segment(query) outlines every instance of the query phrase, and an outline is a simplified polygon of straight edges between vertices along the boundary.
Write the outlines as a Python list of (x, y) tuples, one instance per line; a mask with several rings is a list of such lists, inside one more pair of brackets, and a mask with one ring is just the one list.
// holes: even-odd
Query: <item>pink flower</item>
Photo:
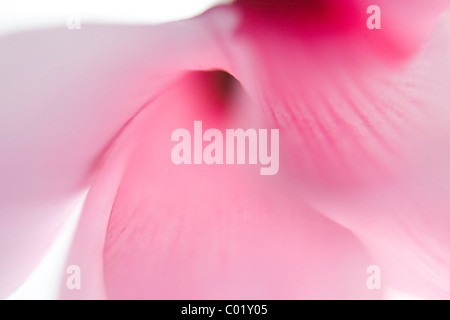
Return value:
[[(67, 265), (78, 265), (82, 271), (82, 289), (70, 291), (63, 281), (62, 298), (219, 299), (381, 298), (387, 287), (425, 298), (450, 298), (450, 158), (450, 90), (450, 19), (441, 13), (448, 1), (379, 1), (382, 29), (369, 30), (366, 25), (368, 1), (297, 1), (244, 0), (218, 7), (190, 20), (148, 27), (85, 26), (79, 31), (56, 29), (14, 35), (0, 40), (0, 151), (0, 235), (0, 295), (4, 297), (16, 289), (38, 262), (64, 220), (71, 197), (89, 186), (89, 191)], [(171, 133), (178, 128), (192, 128), (194, 120), (201, 120), (205, 128), (280, 128), (280, 162), (278, 174), (264, 177), (254, 165), (175, 165), (170, 158), (172, 148)], [(366, 269), (373, 264), (379, 266), (382, 274), (382, 290), (368, 290)]]

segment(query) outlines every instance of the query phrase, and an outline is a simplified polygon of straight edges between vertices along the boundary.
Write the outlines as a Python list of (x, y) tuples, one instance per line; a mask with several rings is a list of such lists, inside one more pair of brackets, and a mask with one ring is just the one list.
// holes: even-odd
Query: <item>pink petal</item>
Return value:
[[(80, 292), (63, 290), (63, 297), (185, 297), (189, 298), (246, 297), (300, 298), (305, 297), (375, 297), (379, 295), (365, 287), (365, 268), (370, 264), (381, 264), (387, 285), (434, 297), (448, 297), (449, 273), (447, 196), (448, 116), (445, 106), (448, 100), (448, 26), (436, 29), (426, 48), (421, 46), (441, 7), (423, 6), (424, 1), (401, 1), (398, 7), (387, 1), (379, 1), (383, 11), (383, 31), (366, 29), (366, 2), (352, 2), (337, 11), (297, 7), (268, 22), (271, 12), (255, 13), (241, 1), (235, 6), (218, 8), (198, 19), (154, 28), (121, 28), (105, 31), (98, 27), (69, 39), (63, 31), (45, 32), (43, 37), (8, 38), (0, 69), (6, 90), (0, 92), (0, 100), (12, 106), (1, 110), (0, 126), (7, 134), (0, 142), (7, 155), (1, 159), (1, 206), (15, 210), (18, 200), (33, 206), (35, 199), (51, 204), (92, 183), (76, 241), (68, 263), (82, 266), (83, 288)], [(170, 131), (189, 126), (199, 118), (210, 127), (281, 127), (281, 172), (275, 177), (261, 177), (249, 167), (175, 167), (170, 163)], [(19, 259), (9, 262), (16, 252), (2, 248), (2, 271), (12, 279), (0, 293), (10, 291), (27, 273), (53, 235), (55, 222), (49, 209), (33, 217), (27, 228), (20, 224), (21, 215), (1, 215), (6, 236), (24, 248)], [(167, 84), (179, 78), (181, 69), (226, 69), (238, 79), (250, 97), (226, 105), (236, 107), (230, 111), (209, 110), (216, 93), (202, 76), (192, 75), (168, 89)], [(48, 62), (27, 74), (9, 62), (20, 57), (23, 62), (37, 58), (23, 50), (35, 42)], [(28, 235), (38, 220), (44, 222), (41, 230), (50, 230), (30, 247), (31, 238), (14, 233), (20, 228)], [(377, 259), (371, 260), (352, 233), (358, 236)], [(406, 30), (402, 18), (412, 16), (417, 23)], [(234, 28), (234, 19), (239, 11), (245, 20)], [(114, 136), (139, 109), (140, 113), (118, 134)], [(84, 52), (74, 59), (73, 51), (82, 47)], [(20, 127), (24, 114), (30, 115), (30, 120)], [(25, 267), (15, 273), (17, 263)], [(27, 95), (17, 94), (27, 87)], [(338, 223), (323, 218), (321, 212)], [(312, 15), (314, 19), (298, 20)]]
[(180, 70), (211, 68), (217, 64), (224, 65), (222, 55), (212, 44), (215, 40), (200, 21), (192, 21), (187, 26), (181, 22), (159, 27), (106, 27), (83, 25), (82, 30), (52, 29), (8, 36), (0, 40), (0, 151), (0, 232), (1, 236), (0, 257), (0, 273), (5, 281), (0, 282), (0, 297), (5, 297), (20, 285), (40, 259), (66, 218), (73, 196), (88, 186), (90, 177), (100, 156), (125, 124), (151, 96), (179, 76)]
[[(447, 45), (448, 32), (442, 25), (433, 32), (433, 40), (420, 47), (431, 19), (424, 14), (424, 22), (405, 39), (389, 31), (372, 39), (365, 26), (346, 25), (337, 32), (313, 35), (301, 25), (288, 28), (246, 17), (235, 36), (229, 34), (221, 39), (231, 63), (231, 71), (242, 83), (245, 90), (261, 104), (254, 107), (248, 102), (237, 105), (263, 121), (258, 126), (274, 126), (282, 128), (282, 182), (276, 184), (286, 199), (256, 180), (245, 183), (245, 190), (256, 190), (243, 201), (228, 185), (234, 184), (233, 173), (221, 168), (209, 174), (222, 184), (206, 187), (207, 175), (201, 172), (172, 172), (166, 157), (157, 164), (157, 175), (145, 165), (159, 159), (138, 150), (131, 160), (121, 160), (124, 178), (116, 178), (117, 196), (112, 190), (104, 209), (113, 213), (108, 228), (104, 257), (107, 295), (114, 297), (237, 297), (236, 288), (256, 288), (250, 278), (237, 284), (232, 279), (242, 279), (259, 261), (246, 258), (258, 243), (264, 243), (264, 250), (275, 257), (279, 254), (292, 257), (287, 264), (299, 269), (298, 279), (275, 263), (260, 270), (271, 274), (263, 289), (264, 297), (338, 297), (342, 283), (319, 279), (320, 273), (312, 272), (309, 265), (297, 263), (296, 258), (331, 266), (326, 247), (316, 249), (324, 256), (316, 260), (307, 247), (294, 249), (285, 238), (281, 239), (275, 228), (265, 229), (277, 222), (273, 216), (261, 221), (260, 228), (240, 226), (240, 212), (260, 212), (262, 207), (277, 214), (301, 210), (301, 221), (311, 221), (311, 205), (354, 232), (374, 254), (373, 263), (382, 266), (384, 287), (392, 287), (425, 297), (446, 297), (448, 293), (448, 221), (445, 204), (447, 179), (441, 173), (448, 172), (443, 164), (434, 174), (430, 188), (437, 194), (420, 193), (408, 183), (418, 186), (423, 182), (429, 151), (433, 151), (435, 162), (446, 158), (447, 114), (444, 102), (449, 101), (445, 86), (448, 80)], [(215, 254), (228, 241), (216, 227), (222, 211), (237, 217), (237, 223), (224, 225), (224, 230), (236, 230), (254, 235), (252, 239), (238, 238), (239, 242), (248, 244), (231, 254), (228, 245), (225, 256), (231, 267), (222, 266)], [(161, 127), (148, 140), (146, 150), (164, 150), (162, 157), (170, 151), (167, 140), (156, 139), (162, 133), (167, 137), (174, 128), (189, 126), (196, 117), (188, 114), (180, 119), (185, 121), (177, 126), (173, 112), (171, 118), (159, 121)], [(297, 229), (297, 215), (293, 220), (285, 220), (291, 231), (284, 228), (282, 233), (294, 237), (296, 243), (332, 242), (345, 248), (337, 233), (328, 231), (329, 237), (321, 238), (321, 227), (313, 230), (313, 237), (303, 229)], [(164, 104), (164, 109), (202, 98), (181, 93)], [(344, 270), (360, 270), (369, 261), (357, 258), (365, 263), (336, 268), (343, 274), (339, 279), (347, 279)], [(281, 241), (285, 250), (279, 253), (266, 248), (273, 239)], [(235, 205), (230, 209), (220, 209), (217, 193)], [(286, 287), (288, 277), (293, 285), (281, 296), (272, 280)], [(144, 135), (137, 126), (121, 144), (126, 145), (132, 137)], [(368, 292), (357, 286), (345, 294), (365, 296)], [(101, 260), (91, 260), (97, 273), (95, 279), (102, 273)], [(239, 125), (255, 126), (245, 115)], [(70, 262), (84, 261), (81, 254), (74, 254)], [(328, 282), (328, 294), (315, 286)], [(217, 275), (218, 270), (229, 276), (223, 283)], [(226, 127), (214, 117), (211, 126)], [(421, 207), (408, 204), (409, 198), (414, 197)], [(233, 8), (221, 8), (209, 13), (228, 12)], [(284, 191), (289, 180), (294, 186), (290, 192)], [(92, 255), (97, 257), (102, 251), (102, 243)], [(305, 284), (304, 291), (296, 291), (299, 282)], [(288, 207), (278, 212), (278, 203), (284, 203)], [(101, 192), (103, 185), (100, 178), (96, 191)], [(91, 240), (82, 227), (79, 234)], [(183, 240), (192, 257), (183, 251)], [(306, 273), (315, 282), (304, 282)], [(98, 200), (93, 197), (91, 207), (96, 208)], [(201, 227), (205, 235), (199, 238), (198, 231)], [(270, 233), (266, 240), (260, 235), (264, 232)], [(348, 282), (361, 284), (362, 278)], [(244, 297), (255, 296), (256, 292), (249, 292)], [(360, 258), (361, 252), (356, 249), (353, 253)], [(66, 293), (66, 297), (74, 297), (73, 292)], [(323, 266), (313, 270), (328, 270)], [(291, 254), (290, 247), (299, 255)]]
[[(284, 129), (279, 133), (290, 150), (283, 155), (290, 164), (291, 176), (304, 187), (302, 193), (313, 207), (340, 224), (352, 230), (375, 256), (375, 262), (383, 268), (383, 284), (421, 297), (434, 298), (448, 298), (450, 294), (450, 248), (449, 183), (450, 129), (448, 105), (450, 98), (448, 87), (450, 80), (450, 30), (448, 16), (442, 16), (437, 24), (437, 14), (447, 2), (438, 3), (428, 8), (424, 1), (380, 1), (382, 16), (382, 30), (369, 30), (363, 22), (369, 16), (359, 8), (364, 7), (364, 2), (355, 2), (342, 9), (344, 13), (358, 15), (354, 18), (362, 24), (322, 13), (341, 12), (324, 10), (334, 2), (320, 2), (326, 7), (318, 11), (316, 19), (304, 21), (298, 17), (306, 14), (303, 10), (316, 10), (317, 6), (305, 8), (300, 5), (276, 11), (283, 19), (270, 21), (273, 12), (245, 6), (251, 1), (242, 1), (245, 14), (248, 18), (240, 30), (239, 46), (231, 46), (231, 55), (239, 58), (239, 65), (234, 74), (270, 114), (266, 117), (272, 125)], [(403, 27), (404, 19), (411, 19), (407, 30)]]
[[(129, 124), (102, 161), (102, 167), (91, 188), (74, 247), (68, 263), (81, 266), (84, 281), (81, 290), (69, 290), (63, 285), (63, 298), (177, 299), (306, 298), (378, 298), (380, 293), (366, 288), (366, 269), (371, 261), (355, 237), (347, 230), (325, 218), (306, 203), (294, 186), (287, 184), (283, 172), (279, 176), (261, 176), (257, 167), (230, 165), (175, 165), (169, 157), (174, 144), (170, 139), (172, 131), (179, 128), (192, 129), (193, 121), (202, 119), (204, 128), (260, 128), (257, 111), (246, 118), (246, 108), (252, 108), (252, 103), (238, 87), (224, 91), (223, 81), (233, 81), (219, 73), (191, 73), (154, 100)], [(102, 288), (101, 279), (105, 280), (106, 291)]]

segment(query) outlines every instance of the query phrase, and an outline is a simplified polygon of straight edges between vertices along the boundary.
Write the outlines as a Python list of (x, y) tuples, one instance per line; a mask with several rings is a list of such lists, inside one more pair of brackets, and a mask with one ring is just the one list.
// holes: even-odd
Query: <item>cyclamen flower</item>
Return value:
[[(67, 265), (78, 265), (82, 271), (82, 289), (69, 291), (63, 282), (61, 298), (145, 298), (228, 299), (381, 298), (388, 287), (424, 298), (450, 298), (450, 108), (450, 19), (443, 13), (448, 1), (376, 1), (382, 12), (381, 29), (369, 30), (366, 23), (370, 1), (259, 1), (243, 0), (217, 7), (193, 19), (154, 26), (85, 26), (77, 32), (55, 29), (18, 34), (0, 39), (0, 256), (0, 296), (5, 297), (21, 284), (42, 256), (67, 216), (66, 209), (74, 195), (90, 187)], [(174, 142), (169, 138), (175, 128), (191, 128), (195, 120), (201, 120), (204, 128), (267, 128), (280, 130), (280, 161), (278, 174), (264, 177), (254, 165), (175, 165), (170, 157)], [(367, 289), (367, 266), (378, 265), (382, 273), (382, 290)]]

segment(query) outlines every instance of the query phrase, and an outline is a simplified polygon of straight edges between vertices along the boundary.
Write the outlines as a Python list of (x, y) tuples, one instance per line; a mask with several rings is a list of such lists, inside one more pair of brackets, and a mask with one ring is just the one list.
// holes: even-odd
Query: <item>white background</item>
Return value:
[(162, 0), (158, 1), (154, 0), (0, 0), (0, 35), (19, 30), (56, 25), (65, 25), (68, 18), (75, 15), (80, 16), (83, 22), (145, 23), (158, 23), (187, 18), (198, 14), (215, 4), (227, 2), (223, 0)]

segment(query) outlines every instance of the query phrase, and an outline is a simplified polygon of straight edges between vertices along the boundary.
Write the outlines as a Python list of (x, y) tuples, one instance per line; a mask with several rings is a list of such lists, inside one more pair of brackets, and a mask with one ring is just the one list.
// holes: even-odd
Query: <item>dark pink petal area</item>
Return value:
[[(171, 132), (180, 127), (192, 131), (193, 121), (202, 119), (204, 128), (239, 128), (258, 127), (258, 112), (252, 113), (252, 118), (245, 117), (245, 107), (252, 108), (252, 101), (246, 98), (236, 83), (224, 91), (224, 81), (236, 82), (220, 72), (192, 73), (184, 77), (170, 89), (159, 96), (130, 123), (104, 159), (98, 177), (92, 185), (74, 249), (68, 263), (79, 265), (83, 271), (85, 287), (81, 291), (63, 289), (63, 298), (90, 298), (93, 291), (101, 292), (101, 285), (90, 280), (104, 278), (107, 298), (198, 299), (226, 298), (231, 299), (328, 298), (378, 298), (380, 293), (366, 288), (366, 269), (371, 261), (352, 233), (327, 219), (308, 205), (295, 188), (285, 183), (284, 176), (260, 176), (258, 167), (230, 165), (176, 165), (169, 159), (174, 142), (170, 141)], [(103, 249), (98, 243), (103, 241), (106, 232), (102, 261), (98, 258)], [(229, 103), (217, 104), (217, 97)], [(110, 213), (109, 221), (105, 218)]]
[[(346, 1), (326, 0), (304, 0), (300, 1), (286, 0), (236, 0), (236, 5), (245, 17), (243, 32), (247, 32), (276, 30), (283, 34), (313, 43), (320, 42), (325, 39), (340, 37), (339, 42), (343, 45), (347, 42), (350, 46), (355, 44), (350, 42), (361, 41), (367, 46), (391, 59), (397, 59), (414, 51), (421, 45), (433, 27), (437, 16), (450, 4), (449, 0), (437, 0), (432, 2), (424, 0), (381, 0), (377, 1), (365, 0), (350, 0)], [(379, 8), (381, 13), (381, 28), (375, 32), (368, 32), (367, 23), (368, 18), (372, 15), (374, 6)], [(263, 32), (253, 39), (259, 41), (267, 35)]]
[(88, 186), (90, 177), (100, 156), (125, 124), (147, 101), (151, 96), (179, 76), (181, 70), (211, 68), (218, 64), (224, 66), (222, 55), (212, 43), (216, 42), (201, 20), (187, 23), (177, 23), (159, 27), (105, 27), (84, 25), (81, 30), (55, 29), (12, 35), (0, 39), (0, 109), (0, 274), (3, 279), (0, 283), (0, 297), (5, 297), (20, 285), (40, 259), (66, 218), (65, 212), (70, 208), (73, 196)]

